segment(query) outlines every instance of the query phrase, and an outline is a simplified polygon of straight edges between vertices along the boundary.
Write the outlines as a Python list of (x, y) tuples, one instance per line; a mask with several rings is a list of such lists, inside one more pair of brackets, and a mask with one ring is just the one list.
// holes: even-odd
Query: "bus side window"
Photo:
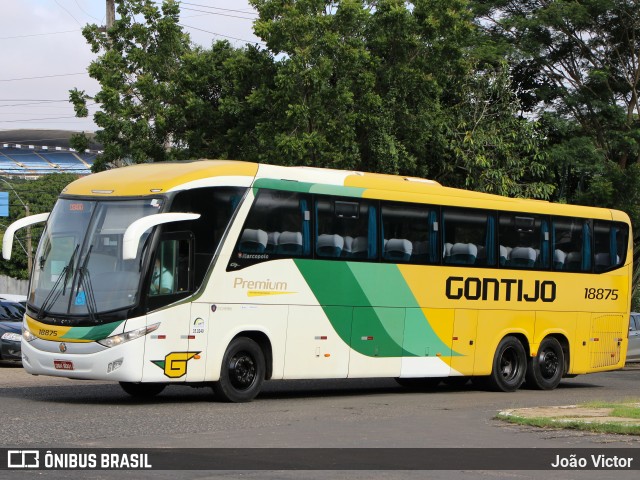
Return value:
[(308, 195), (293, 192), (270, 190), (264, 189), (259, 192), (243, 227), (234, 251), (236, 260), (240, 261), (244, 265), (275, 258), (308, 257), (311, 253), (310, 241), (311, 243), (310, 227), (311, 223), (310, 202)]
[(594, 272), (601, 272), (609, 270), (622, 265), (624, 262), (626, 251), (626, 246), (628, 231), (626, 225), (613, 222), (601, 221), (594, 221), (593, 235), (594, 239)]
[(440, 263), (437, 210), (427, 206), (398, 203), (386, 203), (381, 206), (382, 220), (381, 233), (383, 248), (382, 257), (384, 261), (402, 263), (406, 262), (419, 264)]
[(499, 216), (499, 222), (498, 236), (500, 256), (499, 260), (501, 265), (508, 268), (543, 269), (549, 268), (551, 257), (551, 248), (549, 222), (547, 217), (525, 213), (502, 212)]
[(377, 258), (377, 245), (376, 226), (377, 220), (375, 203), (355, 198), (333, 197), (317, 195), (315, 205), (315, 257), (321, 259), (352, 259), (371, 260)]
[[(554, 269), (559, 270), (577, 272), (591, 271), (591, 230), (588, 221), (583, 219), (567, 217), (553, 217), (553, 233)], [(564, 262), (559, 261), (564, 257)]]
[(489, 212), (477, 210), (452, 208), (445, 208), (442, 213), (443, 247), (444, 264), (465, 265), (496, 266), (495, 217)]

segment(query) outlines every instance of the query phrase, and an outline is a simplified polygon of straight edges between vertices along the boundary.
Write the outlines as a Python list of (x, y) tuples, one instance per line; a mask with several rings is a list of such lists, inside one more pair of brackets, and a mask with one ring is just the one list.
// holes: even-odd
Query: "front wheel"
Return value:
[(259, 345), (252, 339), (245, 337), (240, 337), (233, 340), (228, 347), (223, 358), (219, 382), (214, 382), (213, 389), (217, 398), (229, 402), (248, 402), (254, 399), (257, 395), (265, 378), (266, 368), (264, 355)]
[(124, 382), (120, 382), (121, 388), (128, 394), (134, 397), (139, 398), (150, 398), (155, 396), (162, 392), (165, 389), (166, 385), (161, 383), (140, 383)]
[(512, 392), (518, 389), (524, 381), (527, 365), (525, 349), (520, 341), (514, 336), (506, 336), (499, 344), (494, 356), (492, 371), (491, 375), (487, 379), (489, 388), (495, 391)]
[(544, 390), (550, 390), (555, 389), (560, 382), (564, 372), (564, 354), (562, 347), (557, 339), (553, 337), (546, 337), (539, 346), (537, 355), (529, 359), (526, 377), (527, 386), (537, 389)]

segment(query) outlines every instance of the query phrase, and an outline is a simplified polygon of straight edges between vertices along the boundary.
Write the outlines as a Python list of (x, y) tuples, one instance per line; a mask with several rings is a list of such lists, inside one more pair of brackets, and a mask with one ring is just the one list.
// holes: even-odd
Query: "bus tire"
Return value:
[(541, 343), (538, 349), (537, 355), (529, 358), (526, 376), (527, 387), (542, 390), (551, 390), (556, 388), (562, 379), (564, 372), (564, 354), (562, 347), (557, 339), (553, 337), (546, 337)]
[(403, 387), (410, 389), (417, 390), (427, 390), (436, 388), (440, 383), (442, 378), (438, 377), (410, 378), (403, 378), (399, 377), (395, 379), (397, 383)]
[(219, 380), (212, 385), (216, 397), (222, 401), (238, 403), (252, 401), (260, 391), (266, 372), (266, 363), (261, 347), (253, 340), (246, 337), (237, 337), (230, 343), (223, 358)]
[(526, 354), (525, 350), (521, 342), (514, 336), (507, 336), (502, 339), (497, 348), (494, 357), (491, 374), (488, 378), (488, 387), (494, 391), (512, 392), (517, 390), (521, 386), (525, 379), (527, 365)]
[(133, 397), (138, 398), (150, 398), (155, 396), (162, 392), (165, 389), (166, 385), (161, 383), (143, 383), (123, 382), (119, 382), (121, 387), (125, 392)]

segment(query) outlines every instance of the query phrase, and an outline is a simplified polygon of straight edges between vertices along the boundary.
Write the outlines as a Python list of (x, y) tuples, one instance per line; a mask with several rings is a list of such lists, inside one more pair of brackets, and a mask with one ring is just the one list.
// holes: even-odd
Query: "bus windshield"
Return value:
[(30, 306), (36, 310), (40, 318), (46, 315), (73, 315), (94, 317), (97, 313), (122, 309), (133, 306), (138, 300), (141, 278), (141, 265), (150, 231), (146, 232), (140, 241), (138, 254), (135, 260), (122, 260), (122, 237), (128, 225), (140, 218), (160, 212), (163, 200), (158, 198), (117, 201), (103, 201), (67, 199), (59, 199), (51, 214), (37, 252), (29, 297)]

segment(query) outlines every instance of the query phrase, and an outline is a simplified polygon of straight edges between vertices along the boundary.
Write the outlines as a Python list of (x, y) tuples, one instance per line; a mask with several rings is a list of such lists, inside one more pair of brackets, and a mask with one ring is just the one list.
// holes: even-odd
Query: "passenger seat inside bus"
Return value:
[(533, 248), (529, 247), (515, 247), (511, 252), (510, 256), (509, 265), (511, 266), (523, 268), (532, 268), (535, 264), (537, 256), (536, 252)]
[(337, 258), (341, 256), (345, 242), (342, 236), (335, 234), (323, 234), (318, 237), (316, 245), (316, 252), (318, 256), (325, 257)]
[(553, 262), (555, 271), (556, 270), (562, 270), (564, 267), (565, 261), (567, 256), (565, 252), (559, 249), (555, 249)]
[(259, 229), (245, 229), (242, 234), (239, 246), (239, 251), (243, 253), (264, 253), (268, 242), (268, 233)]
[(445, 258), (445, 263), (452, 264), (471, 265), (475, 263), (477, 256), (478, 250), (476, 245), (472, 243), (456, 243), (452, 245), (449, 256)]
[(265, 253), (275, 253), (277, 248), (278, 242), (280, 236), (280, 232), (275, 231), (273, 232), (269, 232), (268, 234), (268, 238), (267, 245), (265, 251)]
[(351, 258), (368, 258), (368, 249), (369, 249), (367, 237), (363, 236), (359, 236), (354, 238), (352, 243), (351, 250)]
[(401, 261), (405, 262), (410, 260), (413, 249), (412, 243), (406, 239), (400, 239), (392, 238), (385, 242), (384, 251), (384, 256), (385, 260), (396, 261)]
[(276, 253), (281, 254), (293, 256), (299, 256), (303, 254), (303, 250), (302, 232), (295, 232), (285, 231), (280, 234), (278, 242), (278, 245), (276, 249)]
[(620, 261), (619, 256), (616, 255), (615, 263), (611, 261), (611, 255), (608, 253), (597, 253), (595, 256), (595, 264), (596, 270), (600, 271), (608, 268), (612, 266), (617, 265)]
[(582, 268), (582, 256), (581, 252), (575, 251), (567, 254), (565, 265), (565, 270), (570, 271), (580, 271)]

